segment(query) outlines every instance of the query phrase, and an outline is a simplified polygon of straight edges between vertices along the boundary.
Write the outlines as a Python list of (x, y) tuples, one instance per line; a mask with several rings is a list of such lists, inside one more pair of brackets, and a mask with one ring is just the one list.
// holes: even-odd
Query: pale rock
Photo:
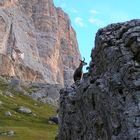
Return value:
[(72, 76), (75, 69), (79, 64), (80, 54), (76, 38), (76, 34), (74, 30), (71, 25), (71, 22), (67, 14), (60, 8), (55, 7), (52, 0), (11, 0), (13, 1), (5, 0), (1, 0), (0, 3), (0, 66), (0, 75), (7, 77), (7, 78), (16, 77), (25, 81), (40, 82), (44, 82), (54, 84), (60, 84), (63, 86), (73, 82)]
[(44, 103), (48, 103), (53, 105), (58, 106), (59, 92), (62, 87), (61, 85), (55, 85), (40, 83), (33, 83), (29, 88), (33, 89), (32, 90), (32, 92), (29, 96), (33, 99), (40, 102)]
[(11, 92), (8, 91), (4, 92), (3, 96), (4, 94), (5, 96), (13, 98), (14, 96)]
[(32, 113), (31, 109), (23, 106), (21, 106), (18, 108), (18, 112), (24, 113), (27, 114), (31, 114)]
[(0, 132), (0, 136), (14, 136), (15, 134), (16, 133), (12, 130), (10, 130), (6, 131)]
[(11, 112), (10, 111), (6, 111), (5, 114), (5, 116), (12, 116)]
[(14, 136), (15, 134), (16, 133), (12, 130), (8, 131), (7, 130), (7, 135), (10, 136)]

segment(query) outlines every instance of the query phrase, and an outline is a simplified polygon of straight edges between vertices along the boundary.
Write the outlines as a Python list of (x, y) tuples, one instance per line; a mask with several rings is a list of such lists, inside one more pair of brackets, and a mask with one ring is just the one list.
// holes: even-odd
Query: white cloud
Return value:
[(82, 18), (80, 17), (76, 17), (75, 19), (75, 23), (81, 27), (84, 27), (84, 23)]
[(89, 22), (93, 24), (98, 22), (98, 20), (94, 18), (90, 17), (89, 20)]
[(91, 9), (93, 10), (90, 10), (90, 13), (95, 14), (99, 14), (99, 12), (95, 10)]
[(105, 24), (102, 20), (95, 18), (91, 17), (88, 19), (89, 23), (93, 24), (99, 27), (101, 27), (105, 25)]

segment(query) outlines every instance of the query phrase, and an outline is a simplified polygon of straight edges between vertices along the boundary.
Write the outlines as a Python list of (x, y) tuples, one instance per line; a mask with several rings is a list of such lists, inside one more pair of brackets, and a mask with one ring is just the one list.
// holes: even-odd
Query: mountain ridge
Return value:
[[(35, 1), (29, 0), (28, 2), (25, 0), (18, 0), (20, 1), (14, 0), (10, 1), (6, 0), (7, 1), (0, 1), (0, 18), (1, 26), (0, 24), (1, 32), (0, 48), (1, 58), (0, 57), (2, 66), (0, 69), (0, 74), (14, 77), (18, 77), (23, 80), (28, 81), (46, 82), (52, 84), (60, 84), (63, 86), (69, 83), (73, 83), (72, 75), (74, 70), (78, 64), (80, 58), (80, 54), (77, 41), (75, 32), (71, 25), (71, 22), (67, 14), (63, 12), (62, 8), (56, 8), (52, 0), (33, 0)], [(14, 62), (12, 58), (15, 58)]]

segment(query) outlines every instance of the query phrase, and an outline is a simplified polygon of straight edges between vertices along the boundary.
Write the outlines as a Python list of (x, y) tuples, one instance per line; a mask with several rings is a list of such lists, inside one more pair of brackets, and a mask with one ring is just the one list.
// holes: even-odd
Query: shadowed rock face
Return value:
[[(63, 12), (60, 8), (55, 7), (52, 0), (0, 0), (0, 51), (1, 57), (4, 57), (4, 61), (0, 60), (0, 63), (4, 66), (0, 68), (0, 74), (10, 76), (16, 76), (20, 77), (20, 79), (32, 81), (52, 83), (57, 84), (57, 83), (62, 85), (73, 82), (72, 77), (74, 69), (78, 65), (79, 61), (80, 55), (76, 38), (76, 34), (71, 25), (68, 15)], [(20, 57), (19, 51), (22, 53), (22, 60)], [(15, 59), (15, 55), (18, 55)]]
[(113, 24), (99, 30), (96, 35), (95, 46), (92, 50), (91, 57), (91, 61), (89, 71), (84, 77), (85, 77), (80, 83), (74, 84), (69, 88), (61, 90), (60, 95), (60, 110), (59, 115), (60, 119), (59, 121), (60, 125), (59, 134), (59, 140), (140, 140), (140, 20), (133, 20), (128, 22)]

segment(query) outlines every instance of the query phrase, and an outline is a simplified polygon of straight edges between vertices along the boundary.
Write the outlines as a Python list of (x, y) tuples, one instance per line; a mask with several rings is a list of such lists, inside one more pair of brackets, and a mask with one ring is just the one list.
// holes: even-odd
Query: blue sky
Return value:
[(87, 62), (89, 63), (91, 59), (90, 58), (91, 49), (94, 47), (94, 41), (96, 33), (99, 28), (107, 26), (107, 25), (112, 23), (121, 22), (133, 19), (137, 19), (140, 18), (140, 0), (54, 0), (54, 3), (56, 7), (61, 7), (69, 16), (71, 20), (72, 25), (74, 28), (76, 32), (81, 56), (85, 57)]

